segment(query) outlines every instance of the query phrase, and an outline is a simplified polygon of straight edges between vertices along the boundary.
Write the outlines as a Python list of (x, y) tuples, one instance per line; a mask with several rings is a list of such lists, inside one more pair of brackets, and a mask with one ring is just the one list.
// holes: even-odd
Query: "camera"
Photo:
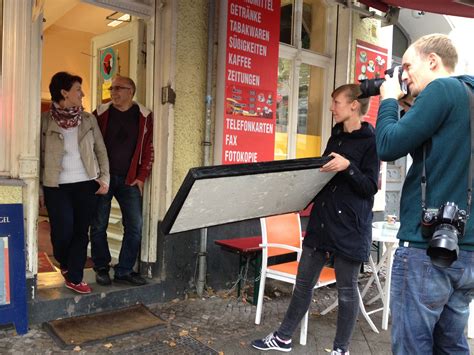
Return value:
[(466, 211), (460, 210), (456, 204), (452, 202), (447, 202), (441, 206), (438, 210), (434, 209), (423, 209), (421, 221), (421, 225), (422, 233), (424, 238), (430, 238), (427, 253), (430, 257), (433, 264), (440, 267), (448, 267), (457, 259), (459, 254), (458, 239), (463, 236), (467, 220), (467, 216)]
[[(385, 80), (384, 78), (376, 78), (374, 79), (366, 79), (360, 81), (360, 88), (362, 93), (358, 98), (367, 98), (373, 96), (380, 95), (380, 87)], [(408, 89), (406, 83), (402, 79), (403, 68), (400, 66), (395, 66), (395, 67), (388, 69), (384, 72), (384, 75), (388, 75), (392, 78), (396, 68), (398, 68), (398, 79), (403, 93), (406, 95), (408, 94)]]

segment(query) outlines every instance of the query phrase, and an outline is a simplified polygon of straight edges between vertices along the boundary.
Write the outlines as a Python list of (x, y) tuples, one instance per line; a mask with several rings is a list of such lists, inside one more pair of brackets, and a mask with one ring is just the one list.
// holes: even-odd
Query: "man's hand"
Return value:
[(399, 79), (399, 67), (396, 67), (393, 73), (393, 76), (385, 75), (385, 80), (382, 84), (380, 88), (380, 95), (382, 100), (386, 99), (391, 98), (398, 100), (404, 96), (404, 94), (401, 89)]
[(334, 157), (333, 159), (321, 167), (320, 170), (322, 172), (339, 172), (345, 170), (349, 167), (350, 163), (350, 161), (341, 155), (333, 152), (328, 155)]
[(95, 179), (96, 182), (100, 185), (98, 190), (94, 193), (99, 195), (103, 195), (107, 194), (109, 187), (109, 185), (102, 181), (98, 179)]
[(141, 197), (142, 196), (143, 196), (144, 181), (143, 183), (141, 180), (135, 179), (131, 184), (131, 186), (133, 186), (137, 185), (139, 189)]

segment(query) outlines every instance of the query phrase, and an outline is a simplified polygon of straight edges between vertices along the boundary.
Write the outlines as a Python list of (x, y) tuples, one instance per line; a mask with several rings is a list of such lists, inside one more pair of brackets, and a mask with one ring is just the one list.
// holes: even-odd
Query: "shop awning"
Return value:
[(436, 0), (358, 0), (362, 3), (384, 12), (388, 11), (390, 6), (422, 11), (447, 15), (474, 18), (474, 0), (442, 0), (444, 1)]

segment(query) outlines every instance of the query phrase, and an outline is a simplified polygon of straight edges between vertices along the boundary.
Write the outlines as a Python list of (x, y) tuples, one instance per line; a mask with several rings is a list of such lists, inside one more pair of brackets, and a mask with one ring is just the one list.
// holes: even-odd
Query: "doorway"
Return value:
[[(128, 14), (125, 9), (113, 8), (113, 2), (107, 1), (108, 8), (104, 8), (76, 0), (46, 0), (44, 8), (42, 63), (41, 78), (41, 112), (49, 110), (51, 103), (48, 86), (51, 78), (57, 71), (65, 71), (81, 76), (83, 80), (82, 87), (85, 94), (83, 101), (84, 109), (89, 112), (93, 111), (97, 105), (110, 100), (109, 88), (113, 77), (118, 74), (131, 77), (137, 85), (135, 100), (149, 106), (151, 102), (146, 102), (147, 92), (146, 73), (147, 39), (147, 26), (151, 26), (150, 21)], [(38, 291), (54, 288), (62, 287), (64, 281), (61, 275), (58, 263), (53, 259), (47, 210), (40, 210), (38, 221), (38, 270), (37, 281)], [(116, 262), (120, 250), (123, 233), (120, 209), (114, 200), (109, 221), (108, 238), (112, 256), (112, 264)], [(92, 260), (88, 258), (84, 280), (89, 283), (95, 283)], [(143, 235), (142, 242), (148, 244), (147, 235)], [(144, 195), (145, 203), (150, 196)], [(144, 218), (145, 224), (150, 218)], [(148, 35), (154, 32), (148, 30)], [(148, 66), (153, 65), (150, 60)]]

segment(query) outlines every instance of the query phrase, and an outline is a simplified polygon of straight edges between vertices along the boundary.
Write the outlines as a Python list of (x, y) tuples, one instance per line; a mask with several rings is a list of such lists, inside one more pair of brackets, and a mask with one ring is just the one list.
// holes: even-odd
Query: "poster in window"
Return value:
[(280, 0), (253, 1), (243, 0), (228, 0), (225, 66), (225, 86), (223, 118), (222, 159), (222, 164), (250, 163), (274, 160), (274, 147), (276, 115), (275, 116), (278, 73), (279, 30), (280, 16)]
[[(388, 54), (388, 49), (368, 43), (360, 40), (356, 40), (355, 71), (355, 76), (356, 82), (360, 82), (362, 80), (380, 78), (384, 78), (384, 73), (387, 68)], [(364, 120), (370, 123), (375, 127), (378, 109), (379, 107), (379, 96), (374, 96), (370, 98), (370, 103), (369, 110), (364, 117)]]
[(10, 304), (10, 285), (9, 276), (10, 272), (9, 267), (9, 258), (8, 241), (8, 237), (0, 237), (0, 306)]

